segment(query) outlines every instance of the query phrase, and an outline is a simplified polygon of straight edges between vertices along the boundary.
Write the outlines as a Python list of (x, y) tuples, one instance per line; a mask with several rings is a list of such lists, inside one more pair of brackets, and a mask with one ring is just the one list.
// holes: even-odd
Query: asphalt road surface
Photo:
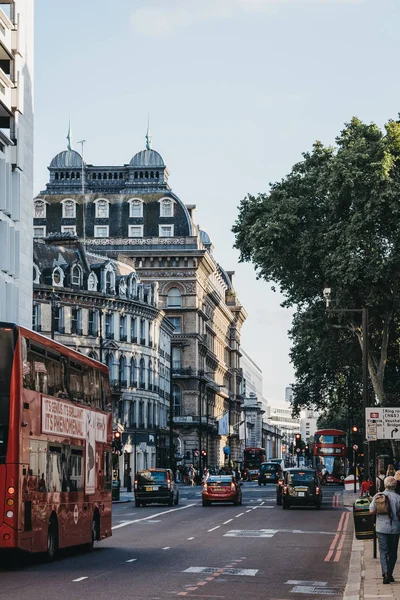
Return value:
[(347, 579), (349, 559), (353, 531), (351, 511), (340, 507), (341, 487), (325, 487), (322, 511), (306, 507), (284, 510), (276, 505), (274, 485), (258, 487), (257, 481), (243, 484), (243, 506), (215, 505), (203, 507), (201, 503), (201, 487), (180, 487), (180, 506), (170, 507), (158, 505), (136, 508), (133, 502), (113, 505), (113, 537), (98, 544), (92, 553), (76, 549), (65, 551), (52, 563), (46, 563), (39, 557), (29, 558), (12, 571), (0, 566), (0, 599), (15, 600), (70, 600), (76, 598), (87, 600), (168, 600), (184, 597), (199, 600), (306, 600), (330, 597), (334, 600), (341, 599)]

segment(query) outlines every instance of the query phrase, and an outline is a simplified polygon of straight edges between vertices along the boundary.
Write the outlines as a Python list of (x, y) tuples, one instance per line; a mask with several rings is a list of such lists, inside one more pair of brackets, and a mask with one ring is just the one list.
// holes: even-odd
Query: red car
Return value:
[(210, 475), (204, 483), (202, 493), (202, 502), (203, 506), (210, 506), (212, 502), (232, 502), (236, 506), (242, 504), (242, 492), (241, 488), (242, 484), (238, 484), (231, 475)]

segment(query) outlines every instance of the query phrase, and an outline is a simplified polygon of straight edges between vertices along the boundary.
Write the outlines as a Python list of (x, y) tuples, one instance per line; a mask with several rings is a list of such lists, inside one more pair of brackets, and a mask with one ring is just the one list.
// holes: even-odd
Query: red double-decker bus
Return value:
[(51, 559), (58, 549), (79, 544), (93, 544), (111, 535), (112, 433), (111, 397), (107, 367), (43, 336), (13, 324), (0, 323), (0, 549), (16, 549), (32, 552), (46, 552)]
[(325, 466), (327, 472), (324, 478), (326, 483), (339, 483), (343, 484), (346, 474), (347, 452), (347, 438), (345, 432), (341, 430), (331, 429), (317, 430), (314, 435), (313, 454), (313, 465), (320, 473)]
[(261, 463), (265, 461), (266, 457), (265, 448), (252, 447), (244, 448), (243, 469), (243, 478), (249, 481), (259, 478), (258, 477)]

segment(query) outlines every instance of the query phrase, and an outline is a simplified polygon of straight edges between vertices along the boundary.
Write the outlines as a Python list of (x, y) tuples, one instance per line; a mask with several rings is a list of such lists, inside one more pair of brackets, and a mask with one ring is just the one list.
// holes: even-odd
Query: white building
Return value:
[(243, 374), (243, 394), (245, 398), (248, 398), (256, 396), (259, 402), (261, 402), (262, 410), (267, 411), (267, 401), (263, 396), (263, 374), (261, 369), (243, 349), (241, 349), (241, 355), (240, 364)]
[(306, 409), (301, 413), (300, 424), (300, 432), (303, 440), (306, 442), (313, 437), (317, 428), (317, 422), (319, 415), (317, 412), (311, 409)]
[(32, 251), (33, 213), (32, 199), (33, 195), (33, 30), (34, 26), (33, 13), (34, 0), (0, 0), (0, 320), (12, 321), (31, 328), (32, 324)]

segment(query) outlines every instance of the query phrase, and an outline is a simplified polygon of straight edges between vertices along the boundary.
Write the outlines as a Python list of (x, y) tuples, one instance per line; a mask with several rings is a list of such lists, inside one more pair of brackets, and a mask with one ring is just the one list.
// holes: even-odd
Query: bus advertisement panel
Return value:
[(58, 549), (79, 544), (92, 544), (111, 536), (112, 432), (111, 398), (108, 368), (104, 365), (34, 332), (12, 324), (0, 323), (0, 548), (18, 549), (30, 552), (46, 552), (52, 558)]
[(346, 475), (347, 449), (347, 438), (345, 432), (341, 430), (330, 429), (316, 431), (314, 435), (313, 454), (313, 466), (321, 473), (325, 467), (326, 473), (324, 476), (324, 482), (329, 483), (344, 483), (344, 479)]

